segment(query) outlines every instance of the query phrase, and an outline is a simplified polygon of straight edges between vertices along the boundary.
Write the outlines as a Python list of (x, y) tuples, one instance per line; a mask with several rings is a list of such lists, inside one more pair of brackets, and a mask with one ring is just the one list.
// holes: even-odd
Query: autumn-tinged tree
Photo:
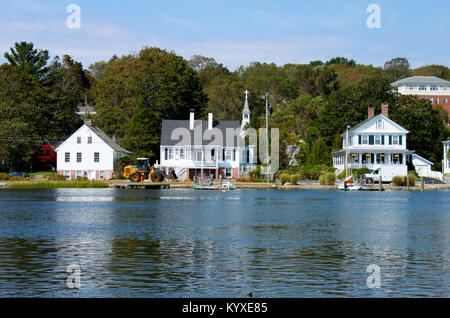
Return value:
[(195, 109), (198, 118), (204, 115), (207, 98), (203, 91), (197, 74), (182, 57), (178, 56), (174, 53), (156, 48), (145, 48), (136, 55), (129, 55), (110, 62), (103, 75), (102, 79), (95, 84), (97, 114), (94, 118), (95, 122), (108, 134), (122, 137), (122, 146), (133, 152), (134, 156), (146, 156), (156, 160), (159, 154), (159, 142), (162, 119), (188, 119), (189, 109)]

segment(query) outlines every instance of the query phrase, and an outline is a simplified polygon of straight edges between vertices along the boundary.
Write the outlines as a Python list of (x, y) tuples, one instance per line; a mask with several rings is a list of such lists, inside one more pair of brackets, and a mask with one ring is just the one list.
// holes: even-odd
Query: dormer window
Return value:
[(81, 144), (81, 137), (77, 137), (77, 144)]

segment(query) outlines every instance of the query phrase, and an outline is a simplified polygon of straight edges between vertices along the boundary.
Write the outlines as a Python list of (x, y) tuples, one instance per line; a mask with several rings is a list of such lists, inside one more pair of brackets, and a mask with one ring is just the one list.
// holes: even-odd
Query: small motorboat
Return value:
[(353, 178), (352, 176), (348, 176), (343, 183), (338, 186), (339, 191), (340, 190), (349, 191), (357, 191), (361, 190), (361, 186), (358, 184), (353, 183)]
[(235, 190), (235, 186), (230, 182), (225, 183), (227, 184), (223, 184), (219, 187), (219, 191), (220, 190), (224, 191)]

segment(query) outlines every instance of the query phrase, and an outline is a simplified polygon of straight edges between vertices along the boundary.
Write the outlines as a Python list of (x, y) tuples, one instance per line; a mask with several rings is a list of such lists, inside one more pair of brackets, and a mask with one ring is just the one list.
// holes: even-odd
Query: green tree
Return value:
[(103, 75), (102, 79), (95, 84), (96, 104), (97, 114), (93, 117), (98, 126), (102, 128), (107, 134), (122, 137), (122, 146), (133, 152), (135, 156), (145, 155), (153, 159), (157, 159), (159, 152), (159, 142), (162, 119), (188, 119), (189, 109), (195, 109), (198, 118), (204, 116), (204, 112), (207, 101), (207, 97), (203, 92), (198, 76), (182, 57), (170, 52), (156, 48), (144, 48), (139, 54), (126, 56), (110, 62)]
[(411, 75), (410, 65), (408, 60), (407, 59), (402, 57), (398, 57), (386, 62), (384, 65), (384, 69), (391, 78), (393, 82), (394, 81), (407, 77)]
[(49, 59), (49, 54), (47, 50), (42, 50), (34, 49), (33, 43), (21, 42), (20, 43), (16, 42), (14, 47), (10, 48), (10, 53), (5, 52), (4, 56), (12, 66), (20, 66), (26, 71), (40, 81), (44, 80), (47, 74), (48, 70), (47, 63)]
[(309, 153), (307, 155), (307, 163), (312, 164), (323, 164), (331, 166), (332, 164), (332, 158), (331, 153), (329, 148), (325, 142), (322, 138), (317, 138), (311, 146)]

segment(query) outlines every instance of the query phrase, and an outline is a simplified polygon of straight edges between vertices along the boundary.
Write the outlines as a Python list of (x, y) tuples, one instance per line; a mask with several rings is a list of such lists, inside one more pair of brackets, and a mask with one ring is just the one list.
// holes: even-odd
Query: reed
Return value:
[(94, 180), (92, 181), (52, 181), (30, 182), (16, 182), (8, 184), (8, 188), (19, 189), (45, 189), (68, 188), (108, 188), (108, 183), (101, 181)]

